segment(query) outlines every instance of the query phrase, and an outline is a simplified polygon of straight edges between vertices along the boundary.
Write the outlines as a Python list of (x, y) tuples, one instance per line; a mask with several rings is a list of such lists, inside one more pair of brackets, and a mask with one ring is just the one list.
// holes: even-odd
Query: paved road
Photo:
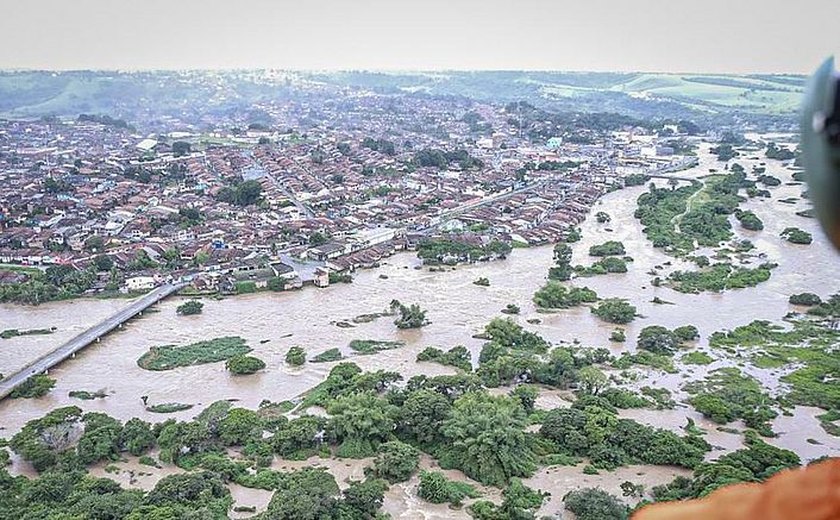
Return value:
[(28, 364), (18, 372), (9, 375), (0, 382), (0, 399), (5, 398), (16, 387), (33, 375), (43, 373), (71, 356), (124, 323), (152, 305), (183, 288), (187, 283), (179, 283), (177, 284), (167, 284), (157, 288), (124, 308), (115, 314), (80, 334), (52, 351)]
[(291, 200), (292, 203), (308, 218), (314, 218), (315, 214), (313, 210), (298, 199), (292, 191), (288, 189), (273, 175), (267, 172), (266, 175), (281, 193)]

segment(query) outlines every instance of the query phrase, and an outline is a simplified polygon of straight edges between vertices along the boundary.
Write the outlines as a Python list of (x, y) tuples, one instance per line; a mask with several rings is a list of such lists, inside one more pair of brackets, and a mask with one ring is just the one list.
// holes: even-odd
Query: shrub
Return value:
[(616, 255), (614, 256), (622, 256), (626, 254), (625, 248), (622, 242), (616, 241), (607, 241), (607, 242), (590, 247), (589, 251), (589, 255), (599, 257)]
[(420, 306), (416, 304), (412, 304), (408, 306), (399, 303), (396, 307), (399, 313), (399, 315), (394, 322), (397, 327), (401, 329), (419, 328), (429, 323), (426, 317), (426, 311), (420, 308)]
[(145, 455), (139, 457), (138, 462), (142, 465), (159, 468), (163, 467), (154, 459), (155, 458)]
[(253, 356), (241, 355), (230, 358), (226, 363), (226, 368), (232, 373), (236, 375), (249, 375), (265, 368), (266, 364), (260, 359)]
[(315, 363), (327, 362), (340, 361), (343, 357), (340, 350), (337, 348), (331, 348), (315, 356), (311, 360), (311, 362)]
[(240, 281), (235, 283), (235, 290), (236, 294), (248, 294), (257, 292), (257, 287), (255, 281)]
[(339, 283), (352, 283), (353, 279), (351, 273), (341, 273), (330, 271), (328, 276), (330, 284)]
[(56, 380), (49, 377), (43, 374), (38, 374), (27, 379), (13, 390), (9, 395), (12, 398), (37, 398), (45, 395), (56, 385)]
[(418, 490), (418, 496), (427, 501), (433, 503), (449, 503), (453, 505), (461, 505), (464, 498), (477, 498), (481, 495), (476, 491), (474, 487), (464, 482), (451, 481), (445, 477), (442, 473), (434, 471), (423, 471), (420, 475), (420, 484)]
[(176, 313), (180, 315), (194, 315), (199, 314), (202, 312), (204, 304), (202, 302), (195, 300), (191, 300), (179, 305), (176, 309)]
[(796, 244), (800, 244), (807, 245), (812, 242), (812, 235), (807, 232), (795, 227), (788, 227), (781, 232), (780, 236), (785, 239), (789, 242)]
[(404, 343), (400, 341), (370, 340), (351, 340), (349, 347), (353, 350), (361, 354), (372, 354), (384, 350), (388, 350), (398, 348), (404, 345)]
[(418, 361), (429, 361), (436, 362), (441, 364), (455, 367), (465, 371), (471, 371), (472, 367), (471, 356), (468, 350), (463, 346), (456, 346), (446, 352), (434, 347), (428, 347), (419, 353), (416, 359)]
[(673, 332), (681, 341), (693, 341), (700, 338), (699, 331), (695, 326), (691, 325), (684, 325), (674, 329)]
[(673, 354), (679, 344), (679, 339), (675, 333), (662, 326), (654, 325), (643, 328), (638, 337), (637, 344), (637, 348), (658, 354), (664, 354), (669, 355)]
[(146, 407), (146, 410), (153, 413), (172, 413), (189, 409), (193, 407), (193, 404), (179, 403), (162, 403)]
[(713, 358), (704, 352), (698, 351), (694, 351), (684, 354), (681, 359), (683, 363), (691, 365), (707, 365), (713, 362)]
[(69, 397), (78, 399), (83, 400), (92, 400), (100, 398), (104, 398), (108, 397), (108, 394), (101, 390), (95, 392), (91, 392), (83, 390), (79, 390), (77, 391), (70, 391), (68, 394)]
[(793, 294), (789, 298), (789, 302), (790, 304), (806, 306), (813, 306), (821, 304), (822, 302), (821, 298), (817, 295), (813, 293), (804, 292), (806, 293)]
[(578, 520), (625, 520), (629, 517), (630, 509), (616, 497), (598, 488), (586, 488), (569, 492), (563, 498), (565, 508), (572, 512)]
[(636, 308), (627, 301), (619, 298), (609, 298), (600, 302), (597, 306), (592, 308), (590, 311), (601, 319), (608, 322), (618, 324), (625, 324), (630, 322), (636, 317)]
[(736, 219), (740, 222), (741, 226), (745, 229), (753, 231), (759, 231), (765, 228), (760, 218), (755, 215), (752, 211), (742, 211), (738, 210), (735, 214)]
[(597, 301), (597, 294), (592, 290), (586, 287), (581, 288), (575, 287), (569, 288), (557, 281), (550, 280), (534, 294), (533, 301), (539, 308), (548, 309), (558, 309), (575, 307), (584, 303), (591, 303)]
[(296, 366), (300, 366), (304, 364), (306, 360), (306, 356), (305, 352), (303, 348), (299, 346), (292, 346), (288, 351), (285, 356), (285, 360), (289, 365)]
[(420, 451), (409, 445), (399, 441), (390, 441), (379, 445), (379, 451), (373, 464), (373, 472), (377, 477), (382, 478), (391, 483), (403, 482), (409, 479), (419, 466), (419, 461)]

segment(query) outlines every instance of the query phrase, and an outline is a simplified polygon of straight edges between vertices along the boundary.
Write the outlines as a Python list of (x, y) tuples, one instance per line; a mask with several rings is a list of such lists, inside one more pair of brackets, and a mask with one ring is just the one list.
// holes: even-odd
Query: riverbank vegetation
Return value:
[(654, 247), (676, 252), (688, 252), (694, 249), (686, 237), (677, 232), (674, 225), (674, 219), (686, 212), (687, 200), (702, 188), (700, 182), (674, 189), (658, 188), (652, 185), (647, 192), (642, 194), (637, 200), (637, 208), (633, 215), (639, 220), (643, 227), (643, 232), (652, 243)]
[[(672, 432), (643, 425), (633, 420), (620, 418), (616, 414), (615, 408), (598, 400), (599, 399), (580, 399), (569, 408), (555, 409), (547, 414), (540, 429), (540, 435), (555, 443), (563, 453), (575, 456), (587, 457), (595, 468), (608, 470), (631, 463), (665, 464), (692, 468), (701, 463), (705, 453), (712, 448), (699, 436), (680, 437)], [(586, 426), (598, 424), (594, 429)]]
[[(348, 272), (342, 272), (330, 271), (328, 275), (328, 280), (330, 284), (345, 283), (352, 283), (353, 279), (352, 274)], [(277, 279), (286, 281), (282, 278), (281, 278), (277, 278)]]
[(444, 237), (424, 240), (417, 245), (417, 254), (424, 264), (433, 265), (443, 264), (448, 265), (453, 265), (464, 262), (474, 262), (506, 257), (512, 249), (509, 243), (494, 239), (484, 244), (479, 237), (471, 235), (460, 236), (456, 235), (448, 235)]
[(448, 503), (452, 506), (457, 507), (461, 506), (465, 498), (477, 498), (482, 495), (473, 486), (465, 482), (449, 480), (443, 473), (436, 471), (421, 471), (419, 479), (418, 496), (424, 500), (437, 504)]
[(711, 356), (704, 352), (700, 351), (694, 351), (684, 354), (681, 358), (682, 363), (689, 365), (706, 365), (710, 364), (715, 360)]
[(671, 374), (676, 374), (678, 371), (674, 364), (672, 356), (657, 354), (644, 350), (640, 350), (634, 353), (623, 352), (619, 357), (612, 361), (612, 366), (617, 369), (626, 370), (636, 365), (648, 367)]
[(584, 488), (571, 491), (563, 497), (564, 507), (573, 513), (578, 520), (628, 520), (630, 513), (630, 508), (616, 497), (598, 488)]
[(252, 350), (245, 342), (243, 338), (236, 336), (226, 336), (182, 346), (168, 345), (151, 347), (149, 351), (138, 359), (137, 363), (142, 369), (158, 371), (174, 369), (180, 367), (224, 361), (236, 356), (246, 354)]
[(24, 268), (4, 266), (0, 271), (10, 271), (22, 277), (19, 283), (0, 284), (0, 303), (8, 302), (13, 303), (36, 304), (79, 297), (91, 289), (98, 278), (98, 269), (93, 262), (87, 269), (79, 270), (69, 265), (57, 265), (48, 267), (43, 271), (32, 268)]
[(625, 187), (641, 186), (645, 184), (650, 180), (650, 176), (643, 174), (629, 174), (623, 177)]

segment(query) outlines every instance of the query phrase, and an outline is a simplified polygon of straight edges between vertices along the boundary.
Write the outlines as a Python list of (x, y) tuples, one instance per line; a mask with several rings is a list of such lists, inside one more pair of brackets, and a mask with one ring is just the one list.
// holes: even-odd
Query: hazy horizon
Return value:
[(494, 69), (408, 69), (360, 68), (356, 69), (346, 68), (294, 68), (260, 67), (203, 68), (196, 67), (170, 68), (52, 68), (0, 67), (0, 72), (76, 73), (84, 72), (107, 73), (156, 73), (179, 72), (236, 72), (269, 71), (301, 73), (347, 73), (398, 74), (431, 74), (466, 73), (514, 73), (518, 72), (533, 73), (584, 74), (650, 74), (673, 75), (698, 74), (744, 76), (768, 74), (782, 76), (808, 76), (810, 72), (788, 72), (784, 71), (772, 72), (761, 71), (749, 72), (721, 72), (710, 70), (583, 70), (519, 68)]
[(374, 0), (289, 2), (285, 0), (248, 0), (236, 2), (220, 0), (147, 0), (141, 3), (121, 0), (30, 0), (7, 5), (0, 23), (0, 70), (85, 70), (126, 71), (202, 70), (370, 71), (379, 72), (528, 71), (752, 74), (759, 73), (808, 74), (827, 56), (840, 52), (840, 33), (835, 26), (840, 17), (840, 1), (806, 0), (794, 4), (780, 0), (713, 0), (692, 4), (662, 0), (641, 0), (631, 3), (614, 0), (566, 1), (532, 0), (428, 0), (421, 2)]

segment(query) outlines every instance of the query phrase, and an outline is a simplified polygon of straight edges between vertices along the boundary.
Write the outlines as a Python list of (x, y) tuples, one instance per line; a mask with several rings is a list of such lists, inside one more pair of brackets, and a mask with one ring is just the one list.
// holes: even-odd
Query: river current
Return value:
[[(273, 401), (292, 399), (322, 381), (333, 364), (308, 363), (297, 369), (283, 363), (290, 346), (301, 345), (309, 357), (336, 346), (364, 369), (391, 369), (404, 375), (453, 373), (449, 367), (415, 361), (417, 353), (427, 346), (467, 346), (476, 361), (483, 342), (473, 337), (510, 302), (519, 305), (523, 311), (513, 319), (554, 343), (578, 341), (584, 346), (605, 346), (615, 353), (634, 348), (634, 339), (643, 327), (654, 324), (672, 327), (693, 323), (702, 335), (697, 347), (706, 349), (708, 334), (761, 319), (778, 321), (793, 308), (787, 302), (789, 294), (807, 291), (827, 297), (840, 287), (840, 258), (830, 247), (815, 221), (794, 214), (810, 206), (801, 196), (804, 185), (790, 185), (792, 170), (757, 153), (735, 159), (749, 171), (766, 161), (767, 173), (782, 179), (782, 186), (770, 188), (772, 199), (750, 200), (741, 206), (755, 212), (766, 224), (762, 232), (744, 231), (733, 221), (737, 236), (752, 240), (768, 261), (779, 263), (770, 280), (750, 289), (690, 295), (651, 285), (650, 271), (659, 265), (661, 276), (676, 268), (695, 268), (651, 247), (633, 214), (637, 198), (647, 187), (633, 187), (607, 194), (592, 209), (609, 213), (611, 222), (599, 225), (592, 216), (582, 224), (582, 240), (574, 245), (573, 263), (591, 263), (587, 248), (607, 240), (621, 240), (632, 259), (628, 273), (576, 279), (572, 283), (591, 287), (602, 297), (628, 298), (642, 316), (626, 326), (627, 343), (613, 344), (607, 339), (615, 326), (598, 320), (586, 306), (555, 313), (538, 313), (530, 299), (543, 282), (552, 263), (552, 246), (514, 250), (506, 260), (452, 268), (436, 273), (421, 265), (413, 253), (400, 253), (386, 260), (380, 268), (357, 272), (352, 283), (280, 293), (261, 293), (218, 300), (206, 299), (202, 315), (180, 317), (174, 310), (183, 300), (171, 298), (49, 372), (58, 381), (54, 390), (41, 399), (6, 399), (0, 402), (0, 436), (10, 437), (27, 422), (58, 406), (77, 405), (87, 411), (101, 411), (123, 420), (138, 416), (153, 422), (170, 417), (189, 419), (209, 403), (222, 399), (237, 400), (239, 406), (255, 408), (264, 398)], [(0, 372), (9, 373), (126, 305), (126, 300), (80, 300), (31, 307), (0, 305), (0, 329), (58, 328), (54, 334), (0, 339)], [(252, 377), (233, 377), (218, 363), (154, 372), (141, 369), (135, 361), (153, 345), (189, 343), (226, 335), (243, 336), (268, 368)], [(820, 410), (798, 407), (792, 417), (780, 417), (774, 425), (781, 436), (769, 442), (797, 451), (805, 460), (825, 454), (840, 455), (839, 440), (824, 433), (814, 417)], [(642, 422), (679, 431), (689, 416), (710, 432), (709, 442), (719, 447), (711, 456), (740, 447), (740, 435), (722, 433), (688, 407), (667, 411), (636, 410), (626, 413)], [(430, 325), (416, 330), (397, 330), (389, 316), (347, 327), (354, 316), (386, 310), (392, 299), (426, 308)], [(419, 503), (407, 489), (411, 483), (394, 486), (386, 498), (386, 509), (396, 518), (445, 518), (455, 513), (444, 508)], [(545, 468), (528, 482), (558, 497), (581, 484), (580, 468)], [(406, 346), (369, 356), (353, 356), (347, 344), (354, 339), (400, 340)], [(645, 381), (677, 391), (686, 378), (702, 377), (708, 368), (699, 367), (675, 376), (652, 375)], [(622, 470), (629, 475), (644, 472), (646, 485), (666, 482), (676, 474), (671, 468), (636, 467)], [(172, 402), (193, 404), (195, 408), (167, 416), (147, 412), (140, 396), (148, 396), (149, 404)], [(793, 245), (779, 238), (780, 230), (794, 225), (814, 234), (811, 246)], [(703, 146), (699, 166), (675, 175), (697, 178), (722, 167)], [(68, 396), (71, 390), (106, 391), (109, 397), (83, 402)], [(233, 495), (259, 503), (263, 508), (268, 499), (261, 493), (238, 487)], [(585, 476), (596, 485), (600, 477), (610, 491), (628, 478)], [(751, 372), (772, 389), (778, 384), (773, 373)], [(561, 506), (555, 498), (540, 513), (555, 513)], [(26, 465), (15, 459), (14, 472), (31, 473)], [(489, 288), (472, 284), (479, 276), (490, 279)], [(674, 305), (652, 304), (655, 296)], [(820, 445), (805, 442), (806, 437), (818, 440)], [(779, 202), (796, 197), (793, 204)]]

